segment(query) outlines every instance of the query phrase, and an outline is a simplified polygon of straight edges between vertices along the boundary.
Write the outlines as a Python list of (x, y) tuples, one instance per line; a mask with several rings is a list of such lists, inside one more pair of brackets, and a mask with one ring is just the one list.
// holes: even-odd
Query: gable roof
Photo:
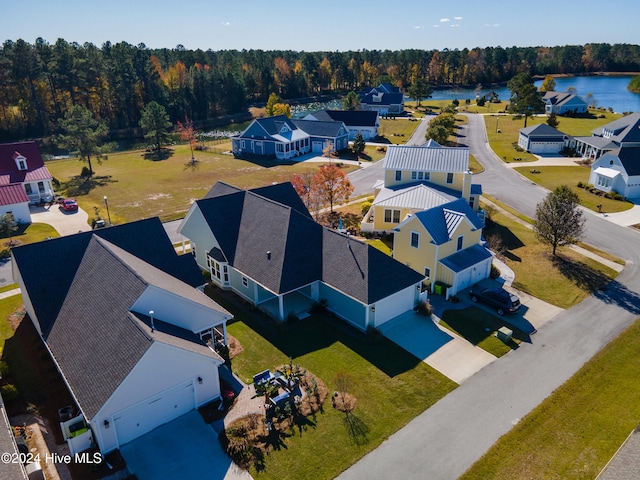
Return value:
[[(316, 223), (311, 217), (290, 206), (265, 197), (258, 189), (245, 192), (240, 202), (241, 193), (233, 193), (226, 196), (196, 202), (222, 251), (216, 254), (227, 258), (231, 266), (276, 294), (286, 293), (319, 280), (366, 304), (372, 303), (419, 281), (424, 278), (411, 269), (371, 247), (325, 228)], [(234, 220), (223, 221), (222, 212)], [(233, 232), (229, 233), (229, 223), (233, 223)], [(212, 201), (216, 202), (215, 207), (211, 206)]]
[(434, 145), (430, 146), (417, 146), (389, 145), (384, 161), (384, 168), (390, 170), (411, 170), (437, 172), (467, 172), (469, 169), (469, 149), (465, 147), (442, 148)]
[(0, 185), (0, 206), (12, 205), (20, 203), (28, 203), (29, 200), (23, 187), (19, 184), (12, 184), (10, 185)]
[(399, 105), (404, 103), (404, 95), (401, 93), (377, 93), (372, 91), (368, 93), (363, 94), (360, 99), (362, 104), (381, 105)]
[[(433, 242), (437, 245), (446, 243), (452, 239), (452, 234), (460, 223), (466, 218), (472, 225), (476, 229), (481, 229), (484, 225), (477, 215), (463, 198), (441, 205), (417, 213), (413, 216), (421, 223), (432, 238)], [(402, 224), (395, 228), (400, 229)]]
[(205, 296), (188, 286), (127, 253), (98, 236), (92, 236), (76, 271), (59, 313), (46, 339), (48, 345), (84, 413), (90, 418), (94, 416), (156, 341), (219, 359), (196, 335), (178, 327), (152, 332), (140, 323), (139, 316), (129, 311), (137, 299), (152, 282), (181, 295), (186, 293), (190, 301), (197, 301), (194, 295), (188, 295), (188, 289), (200, 295), (202, 304), (216, 304), (212, 300), (204, 301)]
[(373, 203), (372, 206), (404, 207), (404, 208), (424, 210), (453, 201), (456, 197), (430, 187), (423, 183), (408, 185), (386, 187), (380, 190)]
[(401, 93), (399, 87), (395, 86), (388, 82), (387, 82), (379, 84), (376, 88), (371, 89), (379, 92), (390, 93)]
[[(620, 161), (625, 171), (628, 176), (640, 176), (640, 147), (622, 147), (611, 151), (602, 156), (601, 159), (605, 159), (610, 156), (617, 157)], [(600, 167), (595, 170), (605, 172), (603, 171), (611, 169)], [(601, 160), (598, 164), (605, 164)]]
[(25, 287), (28, 292), (44, 338), (46, 339), (60, 310), (92, 237), (97, 236), (104, 239), (163, 271), (194, 287), (203, 284), (203, 279), (193, 257), (189, 255), (178, 256), (175, 251), (158, 217), (48, 240), (41, 242), (12, 248), (12, 255), (20, 270)]
[(548, 91), (544, 94), (542, 98), (545, 102), (550, 104), (559, 106), (564, 105), (571, 103), (578, 103), (586, 105), (585, 101), (577, 95), (565, 92)]
[[(35, 181), (50, 180), (53, 178), (45, 165), (38, 148), (35, 142), (20, 142), (16, 143), (0, 144), (0, 185), (7, 185), (15, 183), (19, 183)], [(15, 159), (19, 155), (26, 157), (27, 170), (18, 170)]]
[(442, 264), (454, 272), (458, 273), (471, 267), (492, 256), (489, 250), (478, 244), (472, 246), (457, 252), (445, 258), (440, 260)]
[(378, 120), (378, 112), (374, 111), (356, 110), (319, 110), (306, 116), (305, 119), (312, 119), (309, 117), (312, 117), (319, 121), (328, 121), (330, 120), (342, 122), (348, 127), (354, 127), (358, 126), (365, 127), (376, 127)]
[(598, 136), (604, 136), (617, 143), (636, 142), (640, 142), (640, 113), (636, 112), (621, 118), (592, 131), (593, 135)]
[(308, 135), (294, 124), (286, 115), (276, 115), (278, 116), (265, 117), (256, 119), (241, 133), (236, 138), (250, 138), (260, 140), (272, 140), (282, 142), (290, 142), (299, 139), (306, 138)]
[[(309, 120), (295, 119), (291, 121), (299, 128), (311, 136), (326, 137), (335, 138), (341, 134), (341, 129), (346, 128), (342, 122), (330, 120), (331, 121), (319, 121)], [(343, 131), (342, 134), (346, 135), (347, 131)]]
[(213, 186), (207, 193), (203, 198), (214, 198), (220, 196), (229, 195), (227, 194), (243, 191), (238, 188), (225, 183), (221, 181), (217, 181)]
[(528, 137), (541, 137), (552, 138), (557, 137), (561, 139), (567, 135), (562, 132), (544, 123), (520, 129), (520, 133)]

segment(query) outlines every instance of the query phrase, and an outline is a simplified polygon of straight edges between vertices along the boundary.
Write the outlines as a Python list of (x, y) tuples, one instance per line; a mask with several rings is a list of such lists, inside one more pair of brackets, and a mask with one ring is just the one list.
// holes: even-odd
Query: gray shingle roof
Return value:
[(383, 93), (378, 96), (379, 101), (374, 101), (374, 94), (368, 93), (361, 96), (361, 104), (380, 105), (398, 105), (403, 104), (404, 100), (404, 95), (401, 93)]
[(551, 138), (555, 137), (564, 138), (566, 134), (546, 124), (540, 124), (520, 129), (520, 133), (526, 136), (531, 137), (538, 137), (538, 136)]
[(378, 113), (374, 111), (348, 110), (320, 110), (308, 115), (314, 117), (318, 120), (323, 121), (331, 120), (343, 122), (347, 127), (364, 126), (372, 127), (375, 126), (378, 119)]
[(235, 194), (219, 198), (216, 209), (209, 208), (202, 211), (213, 234), (220, 243), (219, 232), (226, 236), (225, 224), (211, 220), (208, 215), (222, 210), (239, 219), (236, 245), (230, 245), (233, 255), (222, 249), (231, 266), (276, 293), (285, 293), (318, 280), (326, 283), (366, 304), (370, 304), (417, 282), (424, 278), (411, 269), (371, 247), (318, 225), (309, 215), (304, 215), (289, 206), (261, 196), (252, 191), (246, 192), (243, 203), (238, 202)]
[(340, 134), (340, 130), (343, 126), (343, 122), (332, 121), (319, 121), (295, 119), (291, 121), (299, 128), (311, 136), (322, 137), (327, 137), (334, 138)]
[(420, 146), (394, 146), (388, 147), (384, 162), (384, 168), (388, 170), (409, 170), (437, 172), (466, 172), (469, 168), (469, 149), (461, 147), (449, 148), (426, 147)]
[(609, 131), (612, 135), (609, 139), (619, 144), (625, 142), (640, 142), (640, 113), (637, 112), (623, 117), (592, 131), (593, 134), (600, 137)]
[(623, 147), (608, 153), (618, 157), (623, 165), (627, 174), (630, 176), (636, 176), (640, 175), (640, 147)]
[[(10, 427), (2, 399), (0, 396), (0, 452), (3, 453), (17, 454), (18, 453), (13, 433)], [(0, 480), (18, 480), (22, 479), (27, 480), (27, 475), (20, 463), (7, 462), (3, 462), (0, 471)]]

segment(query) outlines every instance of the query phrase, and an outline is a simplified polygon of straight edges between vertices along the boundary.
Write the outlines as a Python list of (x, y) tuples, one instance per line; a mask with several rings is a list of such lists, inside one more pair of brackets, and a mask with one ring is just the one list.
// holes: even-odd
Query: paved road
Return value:
[[(578, 305), (558, 315), (533, 336), (531, 344), (522, 344), (520, 348), (497, 362), (493, 362), (392, 436), (379, 447), (338, 477), (343, 480), (400, 478), (407, 479), (455, 479), (463, 473), (493, 445), (495, 441), (568, 379), (586, 362), (640, 315), (640, 233), (611, 223), (590, 212), (587, 216), (586, 242), (627, 260), (627, 268), (604, 290), (596, 293)], [(469, 115), (470, 122), (463, 135), (472, 152), (487, 170), (478, 176), (483, 190), (528, 215), (533, 215), (536, 203), (544, 198), (545, 192), (503, 165), (486, 147), (482, 116)]]

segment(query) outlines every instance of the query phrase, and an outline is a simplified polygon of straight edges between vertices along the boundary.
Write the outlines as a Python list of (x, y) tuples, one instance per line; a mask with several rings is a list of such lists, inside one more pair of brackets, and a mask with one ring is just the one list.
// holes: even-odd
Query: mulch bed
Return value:
[(332, 406), (336, 409), (342, 412), (348, 413), (354, 410), (357, 405), (357, 401), (356, 397), (348, 393), (342, 392), (337, 392), (337, 395), (334, 394), (332, 397)]

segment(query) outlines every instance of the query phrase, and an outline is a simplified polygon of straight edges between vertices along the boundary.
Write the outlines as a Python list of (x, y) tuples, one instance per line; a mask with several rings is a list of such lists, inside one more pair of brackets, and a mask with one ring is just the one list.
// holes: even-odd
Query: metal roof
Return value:
[(480, 245), (477, 244), (457, 252), (445, 258), (440, 260), (440, 263), (454, 272), (461, 272), (484, 261), (492, 256), (490, 252), (487, 249)]
[(11, 185), (0, 185), (0, 206), (12, 205), (22, 203), (28, 203), (29, 201), (25, 191), (21, 184), (13, 184)]
[(400, 207), (424, 210), (453, 201), (456, 197), (438, 191), (423, 184), (412, 185), (412, 186), (398, 189), (388, 188), (383, 188), (376, 197), (373, 206), (379, 206)]
[(394, 146), (388, 147), (386, 156), (384, 160), (384, 168), (388, 170), (400, 170), (442, 172), (467, 172), (469, 169), (469, 149), (465, 147), (442, 148), (436, 147), (410, 146)]

